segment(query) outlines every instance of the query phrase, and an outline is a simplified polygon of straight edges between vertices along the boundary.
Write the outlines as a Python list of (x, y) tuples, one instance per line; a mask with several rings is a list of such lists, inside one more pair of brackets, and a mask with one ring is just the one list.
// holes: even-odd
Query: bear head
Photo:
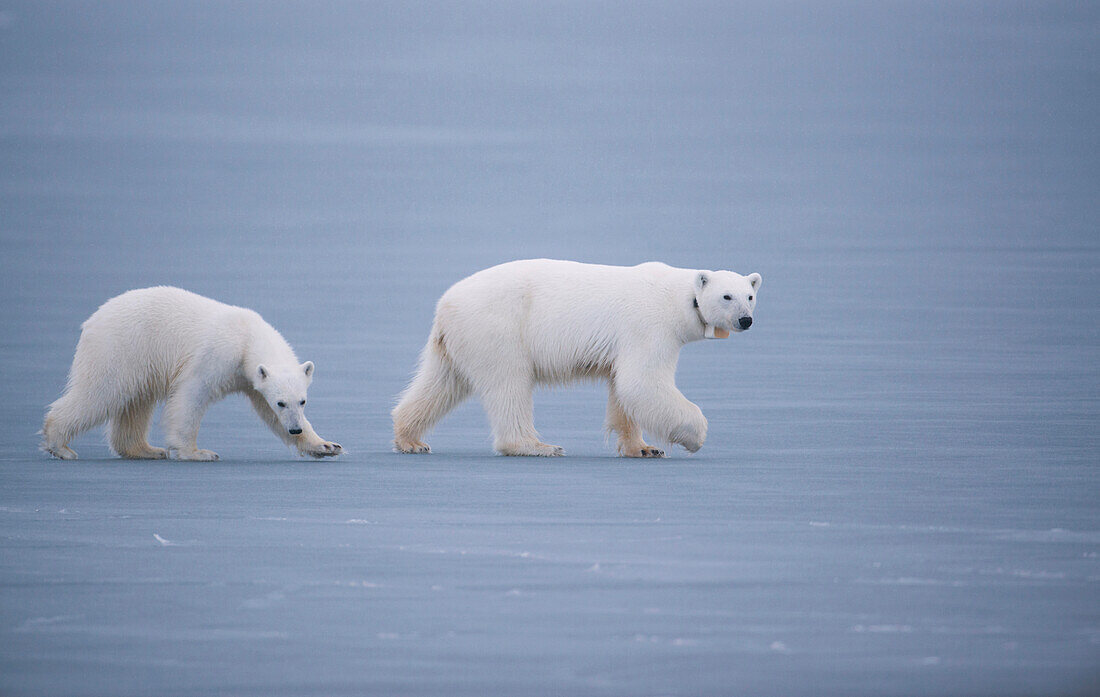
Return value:
[(300, 435), (306, 422), (304, 411), (308, 387), (311, 383), (315, 365), (308, 361), (302, 364), (285, 367), (268, 367), (262, 364), (257, 367), (253, 376), (253, 387), (262, 394), (265, 400), (276, 416), (279, 422), (292, 437)]
[(743, 276), (731, 271), (699, 271), (695, 278), (695, 304), (706, 328), (707, 337), (726, 337), (730, 331), (739, 332), (746, 330), (752, 325), (757, 292), (762, 282), (762, 277), (758, 272)]

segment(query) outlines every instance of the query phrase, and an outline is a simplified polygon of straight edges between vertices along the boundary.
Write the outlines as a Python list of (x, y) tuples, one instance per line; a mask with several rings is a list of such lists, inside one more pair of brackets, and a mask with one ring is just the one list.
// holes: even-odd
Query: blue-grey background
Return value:
[[(914, 695), (1052, 695), (1100, 693), (1100, 305), (1100, 8), (1094, 3), (673, 3), (90, 3), (0, 3), (0, 693), (14, 695)], [(684, 348), (677, 381), (711, 420), (705, 449), (654, 463), (615, 459), (602, 433), (604, 390), (594, 385), (538, 393), (536, 421), (546, 441), (567, 447), (564, 460), (494, 458), (476, 401), (455, 412), (430, 438), (435, 454), (417, 458), (391, 454), (388, 409), (412, 370), (437, 298), (453, 281), (499, 261), (541, 256), (626, 265), (648, 260), (764, 275), (752, 331)], [(296, 460), (235, 397), (209, 412), (199, 443), (222, 454), (218, 464), (114, 460), (97, 431), (78, 440), (78, 462), (53, 461), (35, 450), (44, 407), (60, 394), (82, 321), (111, 295), (163, 282), (259, 310), (317, 369), (308, 411), (318, 431), (348, 448), (338, 461)]]

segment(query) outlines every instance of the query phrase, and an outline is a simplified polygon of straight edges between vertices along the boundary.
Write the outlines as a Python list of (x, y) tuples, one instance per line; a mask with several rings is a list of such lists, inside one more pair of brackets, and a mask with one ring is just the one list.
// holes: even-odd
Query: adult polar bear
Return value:
[(665, 453), (644, 443), (642, 431), (664, 442), (679, 443), (693, 453), (704, 444), (708, 424), (699, 408), (680, 393), (673, 380), (679, 353), (685, 343), (706, 338), (722, 338), (750, 327), (761, 275), (742, 276), (734, 272), (681, 269), (655, 262), (627, 267), (539, 259), (510, 262), (486, 269), (456, 283), (439, 300), (429, 339), (421, 354), (418, 371), (393, 412), (396, 451), (408, 453), (430, 452), (422, 434), (471, 393), (479, 395), (491, 423), (495, 449), (503, 455), (562, 456), (563, 448), (541, 442), (533, 423), (532, 390), (538, 384), (553, 384), (588, 378), (607, 379), (609, 386), (607, 427), (618, 433), (618, 453), (632, 457), (661, 457)]
[(163, 286), (129, 291), (106, 302), (83, 324), (65, 394), (50, 406), (43, 428), (43, 449), (61, 459), (75, 459), (78, 455), (67, 444), (79, 434), (108, 420), (110, 447), (122, 457), (138, 459), (164, 459), (169, 451), (146, 442), (150, 420), (157, 402), (166, 401), (162, 419), (168, 446), (183, 460), (217, 460), (217, 453), (197, 448), (197, 435), (203, 414), (210, 405), (233, 391), (246, 393), (261, 418), (277, 436), (303, 454), (318, 457), (340, 455), (342, 446), (319, 438), (302, 411), (314, 370), (313, 362), (300, 363), (284, 338), (255, 311), (229, 305), (177, 288)]

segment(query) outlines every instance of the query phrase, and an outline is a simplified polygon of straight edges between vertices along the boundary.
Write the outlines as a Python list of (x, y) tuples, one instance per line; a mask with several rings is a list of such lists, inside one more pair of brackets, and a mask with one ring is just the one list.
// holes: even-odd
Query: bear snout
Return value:
[(752, 318), (753, 317), (746, 316), (739, 318), (739, 325), (742, 330), (746, 330), (751, 326), (753, 321)]
[(292, 428), (288, 430), (291, 435), (300, 435), (303, 431), (303, 429), (299, 428)]

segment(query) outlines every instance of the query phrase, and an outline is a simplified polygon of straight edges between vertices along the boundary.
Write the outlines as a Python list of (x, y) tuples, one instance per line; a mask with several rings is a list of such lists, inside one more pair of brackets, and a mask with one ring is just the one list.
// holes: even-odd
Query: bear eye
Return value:
[(280, 408), (284, 408), (286, 407), (286, 403), (283, 401), (278, 401), (277, 404)]
[(748, 295), (748, 300), (751, 301), (753, 300), (753, 296), (751, 294), (749, 297)]
[(305, 399), (301, 399), (299, 403), (300, 406), (304, 406), (306, 404), (306, 400)]
[(723, 296), (724, 301), (725, 300), (728, 301), (732, 299), (731, 295), (727, 294)]

